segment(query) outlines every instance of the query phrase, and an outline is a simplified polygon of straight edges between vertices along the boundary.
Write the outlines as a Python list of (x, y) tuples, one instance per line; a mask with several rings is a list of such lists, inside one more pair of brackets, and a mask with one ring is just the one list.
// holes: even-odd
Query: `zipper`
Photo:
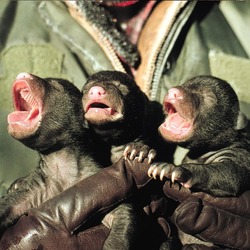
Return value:
[(72, 17), (88, 32), (99, 45), (103, 50), (107, 57), (110, 61), (115, 70), (126, 72), (126, 71), (122, 63), (122, 60), (133, 66), (136, 64), (139, 59), (139, 54), (135, 46), (130, 43), (126, 36), (117, 30), (116, 25), (109, 13), (105, 12), (105, 9), (93, 3), (89, 0), (83, 1), (64, 1), (67, 6)]
[[(141, 55), (141, 63), (136, 73), (135, 78), (137, 83), (140, 87), (147, 95), (152, 100), (156, 100), (160, 81), (165, 65), (176, 40), (189, 16), (185, 15), (192, 12), (193, 8), (188, 8), (189, 4), (195, 5), (196, 1), (160, 1), (157, 5), (149, 17), (142, 30), (138, 42), (138, 49)], [(186, 9), (190, 9), (189, 13)]]
[[(161, 77), (165, 68), (165, 66), (168, 62), (169, 57), (176, 41), (183, 28), (193, 11), (197, 3), (196, 1), (191, 1), (186, 5), (184, 9), (183, 6), (179, 5), (177, 11), (177, 16), (176, 16), (173, 24), (172, 25), (171, 29), (163, 43), (160, 51), (155, 62), (155, 70), (153, 74), (151, 85), (151, 89), (150, 96), (151, 100), (154, 100), (159, 99), (158, 93), (159, 91), (159, 86)], [(170, 68), (170, 65), (167, 67)]]
[[(116, 70), (126, 73), (128, 73), (123, 65), (122, 61), (124, 56), (124, 61), (133, 67), (137, 60), (141, 59), (139, 67), (135, 70), (133, 72), (135, 80), (139, 86), (151, 100), (156, 100), (158, 96), (160, 80), (165, 66), (176, 41), (183, 27), (193, 10), (196, 4), (196, 1), (159, 1), (146, 22), (142, 30), (137, 44), (139, 52), (133, 48), (125, 36), (119, 37), (120, 41), (117, 42), (115, 38), (110, 38), (104, 27), (106, 25), (105, 20), (108, 22), (108, 26), (113, 24), (106, 20), (112, 19), (104, 9), (88, 0), (78, 1), (64, 1), (68, 8), (71, 15), (93, 38), (97, 42), (104, 52), (114, 68)], [(96, 12), (106, 18), (99, 18), (99, 22), (95, 20), (96, 16), (91, 13)], [(117, 30), (114, 25), (108, 28)], [(122, 54), (127, 52), (129, 55)], [(138, 57), (140, 52), (141, 58)], [(162, 29), (162, 33), (158, 31)]]

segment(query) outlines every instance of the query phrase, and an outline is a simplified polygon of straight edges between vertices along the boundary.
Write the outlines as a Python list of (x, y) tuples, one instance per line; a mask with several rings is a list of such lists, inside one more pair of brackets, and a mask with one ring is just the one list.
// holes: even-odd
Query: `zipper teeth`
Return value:
[(66, 6), (67, 5), (72, 16), (78, 23), (86, 29), (86, 30), (94, 39), (100, 46), (103, 50), (109, 59), (114, 69), (125, 73), (126, 71), (112, 46), (108, 39), (102, 34), (96, 26), (87, 21), (87, 20), (79, 7), (76, 2), (77, 1), (65, 1)]
[[(176, 13), (169, 23), (168, 24), (169, 28), (164, 35), (161, 42), (158, 46), (153, 58), (152, 64), (155, 64), (152, 66), (151, 64), (151, 70), (150, 75), (151, 73), (151, 79), (152, 79), (148, 84), (147, 89), (149, 93), (151, 87), (151, 91), (150, 95), (152, 99), (152, 96), (155, 100), (155, 94), (151, 92), (155, 92), (154, 89), (153, 85), (152, 87), (153, 82), (155, 82), (155, 78), (159, 77), (161, 75), (158, 69), (157, 64), (159, 64), (159, 59), (163, 58), (162, 57), (162, 47), (166, 42), (166, 37), (168, 37), (172, 30), (173, 26), (175, 22), (176, 17), (183, 6), (185, 4), (181, 3), (177, 3), (177, 5), (175, 6), (173, 11)], [(159, 82), (159, 79), (158, 80)]]
[[(120, 71), (125, 72), (125, 70), (120, 61), (120, 60), (116, 54), (116, 53), (108, 39), (103, 35), (102, 34), (96, 26), (93, 26), (93, 31), (96, 31), (96, 33), (92, 33), (93, 37), (96, 41), (103, 49), (105, 52), (108, 58), (110, 59), (111, 63), (115, 69)], [(86, 30), (90, 32), (91, 35), (91, 24), (86, 21)], [(89, 27), (89, 28), (87, 27), (88, 25)]]
[[(165, 14), (162, 20), (158, 25), (162, 30), (162, 32), (158, 32), (156, 36), (154, 38), (155, 41), (152, 47), (151, 51), (153, 52), (149, 53), (149, 58), (147, 58), (147, 63), (145, 63), (145, 69), (143, 69), (143, 75), (139, 74), (141, 79), (137, 79), (142, 89), (150, 98), (151, 99), (153, 95), (152, 94), (152, 84), (154, 76), (156, 69), (156, 63), (158, 59), (159, 54), (166, 39), (171, 31), (173, 25), (177, 15), (180, 10), (186, 3), (186, 1), (180, 1), (182, 2), (177, 1), (179, 2), (173, 2)], [(158, 7), (157, 5), (156, 8), (160, 8), (161, 3), (160, 2)], [(169, 16), (169, 13), (173, 13), (172, 16)]]
[[(173, 43), (176, 39), (179, 34), (178, 29), (182, 22), (183, 24), (183, 20), (181, 19), (182, 20), (176, 22), (171, 29), (169, 33), (171, 39), (167, 39), (162, 46), (160, 53), (157, 58), (155, 63), (156, 67), (153, 77), (152, 81), (151, 92), (150, 98), (153, 100), (157, 99), (157, 93), (159, 90), (159, 85), (162, 72), (164, 68), (163, 66), (165, 63), (174, 45)], [(176, 15), (185, 15), (189, 17), (189, 16), (192, 12), (196, 4), (195, 2), (189, 4), (189, 7), (185, 8), (182, 13), (179, 13), (180, 9), (184, 6), (179, 6), (178, 14)]]

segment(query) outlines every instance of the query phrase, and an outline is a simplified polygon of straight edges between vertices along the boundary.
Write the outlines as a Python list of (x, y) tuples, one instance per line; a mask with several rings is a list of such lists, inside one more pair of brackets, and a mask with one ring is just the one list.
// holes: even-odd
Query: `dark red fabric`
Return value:
[(128, 1), (116, 2), (114, 1), (108, 4), (110, 5), (118, 7), (125, 7), (136, 4), (138, 1), (139, 3), (139, 0), (136, 0), (132, 1)]

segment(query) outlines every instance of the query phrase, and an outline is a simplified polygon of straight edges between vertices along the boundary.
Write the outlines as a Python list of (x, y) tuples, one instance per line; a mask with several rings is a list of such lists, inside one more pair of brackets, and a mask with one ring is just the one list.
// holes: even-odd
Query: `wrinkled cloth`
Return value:
[(177, 207), (172, 216), (172, 220), (177, 227), (185, 233), (190, 234), (202, 240), (208, 241), (221, 246), (239, 249), (250, 249), (250, 191), (245, 192), (238, 197), (217, 198), (202, 192), (191, 193), (191, 191), (182, 187), (177, 184), (172, 185), (168, 182), (166, 182), (163, 189), (166, 196), (180, 202), (179, 206)]
[[(93, 226), (86, 227), (87, 224), (91, 225), (91, 221), (103, 214), (134, 194), (140, 189), (140, 191), (147, 187), (152, 180), (147, 175), (148, 164), (144, 162), (140, 164), (136, 161), (130, 161), (122, 158), (119, 162), (82, 181), (50, 200), (46, 202), (38, 208), (30, 210), (27, 216), (23, 216), (15, 225), (6, 230), (1, 239), (0, 244), (0, 249), (102, 249), (102, 246), (109, 233), (109, 229), (100, 223)], [(162, 234), (165, 234), (165, 240), (171, 239), (171, 231), (168, 218), (166, 218), (166, 210), (171, 222), (184, 232), (206, 241), (226, 247), (240, 249), (249, 249), (250, 245), (250, 190), (238, 197), (222, 198), (217, 198), (201, 192), (193, 193), (186, 189), (176, 184), (171, 185), (167, 181), (162, 189), (169, 200), (175, 200), (178, 204), (177, 208), (169, 209), (169, 204), (164, 198), (154, 201), (144, 208), (147, 216), (153, 218), (161, 227), (161, 231), (152, 221), (144, 226), (150, 228), (152, 233), (146, 232), (144, 240), (157, 238), (158, 242), (153, 246), (157, 249), (157, 243), (162, 242), (164, 238)]]
[(136, 161), (134, 162), (121, 158), (121, 160), (111, 166), (104, 169), (92, 176), (79, 182), (75, 185), (66, 190), (59, 195), (49, 200), (36, 209), (31, 209), (27, 216), (22, 216), (15, 225), (6, 230), (1, 239), (0, 245), (0, 249), (95, 249), (101, 249), (102, 245), (109, 233), (109, 229), (100, 224), (85, 231), (81, 230), (86, 224), (90, 222), (92, 218), (111, 210), (115, 206), (119, 204), (138, 190), (150, 182), (151, 178), (148, 177), (147, 172), (148, 165), (144, 163), (140, 164)]

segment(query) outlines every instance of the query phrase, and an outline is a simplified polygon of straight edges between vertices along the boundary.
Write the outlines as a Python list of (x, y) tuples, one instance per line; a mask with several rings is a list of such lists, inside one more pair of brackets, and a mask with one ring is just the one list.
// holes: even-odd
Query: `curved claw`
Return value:
[(142, 162), (146, 157), (146, 153), (144, 151), (140, 151), (138, 159), (138, 162)]
[(166, 178), (168, 171), (167, 173), (166, 168), (165, 168), (161, 170), (160, 175), (160, 179), (162, 182), (165, 176)]
[(130, 155), (129, 159), (131, 160), (135, 160), (134, 159), (136, 156), (138, 152), (136, 149), (133, 149), (130, 154)]
[(161, 181), (163, 181), (165, 177), (171, 179), (171, 180), (174, 184), (175, 180), (178, 180), (179, 175), (178, 172), (179, 171), (175, 172), (175, 165), (167, 163), (155, 163), (151, 165), (148, 171), (148, 175), (153, 178), (156, 179), (158, 175)]
[(140, 151), (138, 159), (139, 162), (141, 162), (145, 159), (148, 158), (148, 162), (149, 164), (152, 163), (152, 162), (156, 155), (156, 151), (154, 149), (150, 149), (149, 146), (145, 145), (138, 151)]
[(123, 155), (125, 158), (126, 160), (128, 156), (128, 155), (131, 150), (131, 146), (129, 144), (127, 147), (126, 145), (125, 151), (124, 149)]
[(192, 181), (192, 173), (187, 169), (183, 167), (176, 167), (173, 171), (172, 173), (171, 180), (174, 184), (174, 181), (176, 181), (180, 182), (181, 185), (187, 188), (191, 188), (193, 184)]
[(148, 171), (148, 174), (149, 176), (154, 178), (155, 179), (160, 175), (161, 177), (161, 172), (164, 171), (165, 167), (166, 169), (166, 163), (155, 163), (151, 165)]
[(130, 160), (134, 160), (137, 156), (138, 162), (143, 162), (144, 159), (148, 158), (148, 163), (150, 164), (156, 156), (156, 150), (152, 149), (150, 149), (148, 145), (144, 145), (141, 143), (134, 143), (127, 145), (123, 153), (123, 155), (125, 158), (125, 159), (129, 158)]
[(157, 153), (156, 152), (154, 149), (152, 149), (149, 151), (148, 158), (148, 163), (151, 164), (154, 159), (155, 158)]
[(125, 151), (124, 149), (123, 155), (125, 158), (125, 159), (129, 158), (130, 160), (134, 160), (137, 155), (139, 151), (138, 149), (134, 148), (130, 145), (128, 145), (127, 147), (126, 145)]
[(171, 182), (174, 183), (177, 178), (177, 174), (174, 170), (171, 176)]
[(138, 162), (142, 163), (141, 162), (143, 161), (144, 157), (143, 151), (142, 153), (141, 151), (138, 158)]
[(148, 172), (148, 176), (151, 177), (155, 178), (155, 173), (154, 173), (156, 169), (157, 171), (157, 165), (153, 164), (149, 167)]
[(154, 169), (151, 174), (151, 178), (152, 176), (155, 180), (157, 176), (157, 169)]
[(152, 177), (152, 174), (155, 168), (153, 167), (155, 166), (150, 166), (148, 170), (148, 176), (151, 177)]

